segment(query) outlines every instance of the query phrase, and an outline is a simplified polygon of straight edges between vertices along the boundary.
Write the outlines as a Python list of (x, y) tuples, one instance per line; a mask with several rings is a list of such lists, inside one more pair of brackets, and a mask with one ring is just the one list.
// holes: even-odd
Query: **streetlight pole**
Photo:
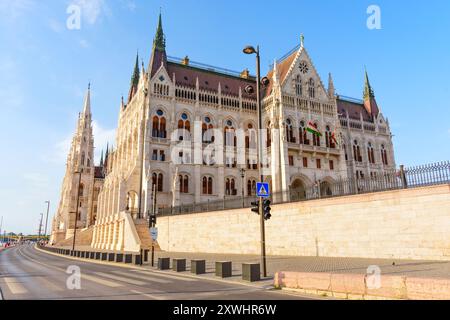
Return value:
[(41, 239), (42, 226), (43, 218), (43, 213), (41, 213), (40, 216), (39, 229), (38, 234), (39, 232), (38, 239), (38, 243)]
[[(262, 168), (263, 160), (263, 144), (262, 133), (263, 125), (262, 116), (261, 93), (261, 85), (260, 62), (260, 50), (258, 45), (256, 49), (252, 46), (248, 46), (242, 51), (246, 54), (256, 54), (256, 97), (257, 101), (258, 123), (258, 130), (259, 134), (258, 141), (258, 166), (260, 178), (260, 182), (264, 182), (264, 177)], [(267, 277), (266, 257), (265, 238), (265, 221), (263, 211), (263, 202), (260, 198), (259, 205), (260, 226), (261, 240), (261, 265), (263, 277)], [(267, 83), (269, 79), (265, 78), (265, 82)]]
[(242, 167), (240, 171), (241, 173), (241, 179), (242, 177), (241, 181), (242, 187), (241, 190), (242, 188), (242, 208), (245, 208), (245, 194), (244, 190), (245, 186), (245, 169), (243, 168)]
[(79, 210), (79, 200), (80, 194), (81, 176), (81, 170), (77, 172), (74, 173), (77, 174), (77, 173), (79, 174), (79, 178), (77, 190), (77, 199), (75, 217), (74, 233), (73, 238), (72, 251), (75, 251), (76, 235), (78, 218)]
[(48, 220), (50, 205), (50, 201), (45, 201), (45, 202), (47, 205), (46, 221), (45, 224), (45, 237), (47, 237), (47, 232)]

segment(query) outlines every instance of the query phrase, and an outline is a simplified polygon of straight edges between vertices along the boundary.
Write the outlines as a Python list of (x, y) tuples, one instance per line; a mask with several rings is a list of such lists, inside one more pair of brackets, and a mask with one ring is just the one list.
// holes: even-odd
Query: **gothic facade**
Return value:
[[(127, 101), (121, 100), (116, 145), (108, 154), (102, 169), (105, 175), (99, 195), (92, 246), (97, 248), (120, 250), (126, 249), (127, 238), (126, 231), (136, 233), (133, 225), (143, 224), (152, 207), (154, 193), (158, 209), (205, 202), (240, 198), (255, 195), (259, 175), (257, 157), (256, 129), (258, 125), (256, 94), (247, 88), (255, 85), (255, 78), (246, 70), (239, 74), (191, 62), (188, 57), (178, 60), (167, 56), (165, 38), (160, 17), (151, 55), (147, 69), (136, 60)], [(301, 44), (283, 58), (275, 62), (267, 76), (270, 83), (263, 91), (263, 128), (267, 130), (264, 139), (263, 173), (273, 193), (300, 198), (306, 197), (306, 189), (318, 183), (325, 194), (330, 192), (328, 186), (341, 179), (372, 177), (395, 170), (394, 152), (389, 124), (378, 106), (366, 71), (363, 100), (345, 98), (336, 94), (331, 73), (325, 87), (305, 47), (303, 37)], [(72, 190), (74, 176), (68, 172), (62, 189)], [(79, 160), (79, 151), (69, 157)], [(86, 154), (92, 155), (92, 149), (86, 149)], [(92, 186), (93, 175), (91, 171), (89, 178)], [(89, 217), (86, 226), (93, 221)]]

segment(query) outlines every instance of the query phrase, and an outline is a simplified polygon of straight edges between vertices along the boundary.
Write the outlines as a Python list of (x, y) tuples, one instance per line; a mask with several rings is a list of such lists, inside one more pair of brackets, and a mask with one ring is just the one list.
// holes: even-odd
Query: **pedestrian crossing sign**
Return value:
[(260, 197), (265, 198), (270, 197), (270, 193), (269, 184), (267, 183), (257, 183), (257, 196)]

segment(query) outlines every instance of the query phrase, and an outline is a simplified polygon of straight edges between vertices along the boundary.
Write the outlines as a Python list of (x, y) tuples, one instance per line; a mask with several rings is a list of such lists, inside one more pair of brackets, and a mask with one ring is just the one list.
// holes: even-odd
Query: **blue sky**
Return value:
[[(445, 1), (322, 0), (318, 1), (282, 0), (272, 2), (227, 0), (222, 1), (194, 0), (189, 1), (131, 0), (0, 0), (0, 102), (2, 113), (0, 120), (1, 173), (0, 180), (0, 215), (4, 216), (6, 230), (29, 233), (37, 231), (39, 213), (45, 211), (45, 200), (52, 201), (51, 216), (55, 212), (64, 171), (66, 154), (88, 82), (92, 82), (92, 104), (96, 137), (97, 157), (108, 141), (113, 142), (121, 94), (127, 94), (137, 49), (147, 66), (158, 15), (161, 7), (168, 54), (179, 57), (189, 56), (192, 60), (239, 71), (248, 67), (254, 72), (254, 61), (240, 52), (245, 44), (261, 44), (264, 72), (273, 59), (280, 57), (299, 43), (301, 33), (305, 34), (305, 44), (325, 84), (328, 72), (332, 72), (338, 94), (361, 98), (363, 89), (363, 72), (366, 65), (380, 107), (390, 121), (394, 137), (397, 164), (414, 165), (450, 159), (450, 58), (450, 44), (448, 40), (450, 3)], [(66, 29), (67, 7), (74, 2), (82, 8), (81, 30)], [(369, 30), (366, 25), (367, 9), (373, 3), (381, 8), (382, 30)]]

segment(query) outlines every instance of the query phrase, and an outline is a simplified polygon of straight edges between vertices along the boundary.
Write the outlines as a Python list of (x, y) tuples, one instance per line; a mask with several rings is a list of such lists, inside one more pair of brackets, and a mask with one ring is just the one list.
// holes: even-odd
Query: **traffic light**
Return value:
[(265, 220), (269, 220), (271, 217), (272, 216), (270, 212), (271, 212), (271, 206), (270, 208), (271, 202), (271, 201), (267, 199), (265, 200), (263, 200), (263, 212), (264, 218)]
[(152, 214), (151, 216), (150, 214), (150, 224), (151, 226), (155, 226), (157, 222), (157, 219), (156, 214)]
[(254, 212), (259, 215), (259, 206), (260, 202), (258, 201), (253, 201), (255, 202), (251, 202), (252, 209), (250, 210), (253, 212)]

